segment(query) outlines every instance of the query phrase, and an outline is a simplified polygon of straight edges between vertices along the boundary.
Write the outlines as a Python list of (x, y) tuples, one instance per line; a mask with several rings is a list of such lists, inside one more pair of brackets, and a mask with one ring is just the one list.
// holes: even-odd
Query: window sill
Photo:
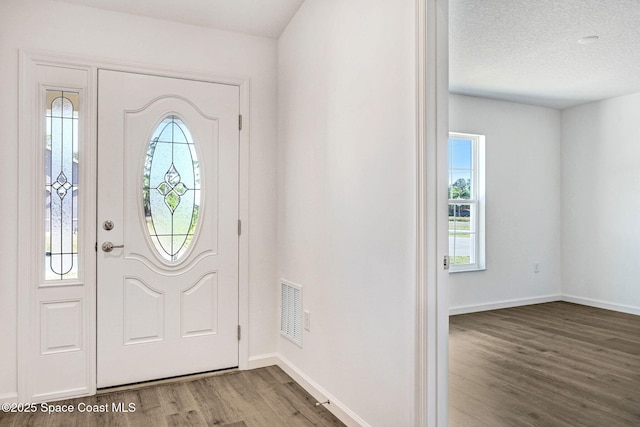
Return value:
[(449, 274), (465, 273), (469, 272), (473, 272), (486, 271), (486, 267), (481, 267), (483, 268), (473, 268), (454, 270), (449, 269)]

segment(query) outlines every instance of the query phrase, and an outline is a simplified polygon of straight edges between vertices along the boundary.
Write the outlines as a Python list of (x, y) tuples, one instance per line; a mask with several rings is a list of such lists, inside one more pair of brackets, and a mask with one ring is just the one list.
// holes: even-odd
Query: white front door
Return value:
[(238, 204), (239, 90), (237, 86), (113, 71), (100, 70), (98, 102), (98, 151), (97, 384), (104, 387), (238, 366)]

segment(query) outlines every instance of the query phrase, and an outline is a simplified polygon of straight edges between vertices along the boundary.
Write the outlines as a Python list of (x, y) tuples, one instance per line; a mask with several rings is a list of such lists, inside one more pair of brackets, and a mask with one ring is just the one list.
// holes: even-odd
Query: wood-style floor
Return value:
[(640, 426), (640, 317), (616, 312), (561, 302), (544, 304), (454, 316), (450, 318), (450, 427), (514, 426), (597, 427)]
[[(316, 407), (314, 399), (278, 367), (268, 367), (249, 371), (236, 371), (190, 380), (183, 380), (129, 390), (111, 392), (90, 397), (50, 403), (58, 405), (71, 405), (75, 408), (96, 405), (100, 408), (109, 407), (109, 413), (81, 413), (76, 410), (73, 414), (47, 414), (40, 411), (35, 413), (13, 414), (0, 413), (0, 427), (17, 426), (82, 426), (135, 427), (193, 426), (247, 427), (256, 426), (272, 427), (287, 426), (345, 426), (323, 406)], [(135, 405), (135, 412), (123, 413), (112, 412), (112, 404), (121, 402), (127, 406), (131, 403)]]

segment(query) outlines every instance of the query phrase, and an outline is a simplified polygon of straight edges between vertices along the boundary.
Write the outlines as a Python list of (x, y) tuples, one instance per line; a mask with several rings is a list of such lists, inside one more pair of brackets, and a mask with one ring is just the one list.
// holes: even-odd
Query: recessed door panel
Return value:
[(82, 312), (82, 304), (81, 300), (70, 300), (68, 301), (54, 301), (41, 303), (40, 317), (41, 321), (40, 330), (41, 354), (52, 354), (78, 351), (82, 351), (82, 324), (81, 320)]
[(182, 304), (181, 308), (182, 318), (182, 332), (181, 336), (184, 338), (217, 333), (217, 316), (219, 311), (218, 300), (218, 286), (216, 273), (211, 273), (201, 279), (192, 287), (182, 292), (181, 299)]
[(163, 340), (164, 336), (164, 323), (165, 317), (164, 312), (165, 302), (163, 293), (154, 289), (140, 280), (135, 278), (124, 278), (124, 289), (123, 302), (124, 310), (123, 314), (124, 336), (124, 344), (132, 344)]

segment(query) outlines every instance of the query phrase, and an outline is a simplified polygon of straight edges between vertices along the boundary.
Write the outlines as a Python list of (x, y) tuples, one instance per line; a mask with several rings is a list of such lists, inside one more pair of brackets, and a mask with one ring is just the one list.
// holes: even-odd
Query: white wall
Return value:
[[(486, 271), (450, 274), (450, 308), (456, 313), (544, 300), (548, 296), (557, 297), (561, 291), (561, 163), (561, 113), (553, 109), (452, 94), (450, 98), (450, 131), (486, 135)], [(534, 273), (534, 262), (540, 263), (540, 273)]]
[(104, 11), (45, 0), (1, 0), (0, 5), (0, 64), (0, 108), (2, 112), (0, 169), (6, 186), (3, 195), (3, 237), (0, 241), (0, 385), (0, 399), (16, 392), (16, 288), (23, 285), (16, 267), (16, 255), (19, 232), (17, 228), (17, 201), (20, 196), (20, 187), (17, 181), (18, 71), (18, 49), (33, 49), (148, 65), (166, 66), (230, 77), (247, 77), (251, 78), (250, 232), (250, 356), (275, 352), (276, 304), (264, 302), (274, 300), (276, 271), (276, 131), (276, 88), (277, 44), (275, 40), (248, 36)]
[(562, 215), (563, 221), (563, 292), (569, 300), (640, 314), (640, 289), (637, 284), (640, 273), (640, 223), (637, 216), (640, 211), (640, 166), (640, 93), (571, 108), (563, 111), (562, 175), (563, 179)]
[(311, 332), (304, 332), (303, 349), (280, 337), (279, 353), (318, 386), (331, 392), (336, 401), (350, 409), (364, 421), (375, 426), (407, 426), (413, 424), (414, 403), (415, 219), (415, 25), (415, 1), (361, 0), (307, 0), (279, 39), (279, 222), (279, 277), (303, 286), (304, 308), (311, 312)]

